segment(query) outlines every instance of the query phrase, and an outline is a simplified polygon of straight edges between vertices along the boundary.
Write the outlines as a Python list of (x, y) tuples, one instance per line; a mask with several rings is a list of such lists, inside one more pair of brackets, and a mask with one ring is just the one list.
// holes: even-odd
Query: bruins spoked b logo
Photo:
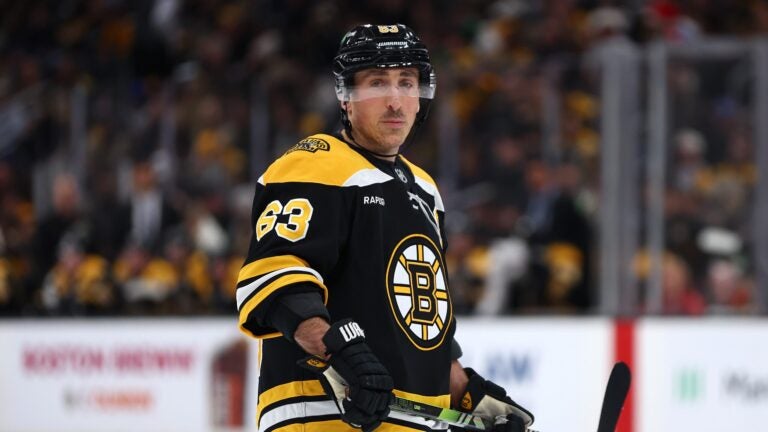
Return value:
[(415, 346), (423, 350), (432, 350), (442, 343), (452, 318), (452, 308), (449, 298), (444, 265), (434, 243), (426, 236), (415, 234), (403, 239), (396, 247), (389, 261), (387, 273), (387, 291), (391, 308), (400, 327)]

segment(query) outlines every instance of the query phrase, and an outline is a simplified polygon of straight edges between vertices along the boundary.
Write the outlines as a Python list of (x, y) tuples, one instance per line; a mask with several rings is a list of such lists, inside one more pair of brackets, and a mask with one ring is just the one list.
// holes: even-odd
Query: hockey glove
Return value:
[(461, 410), (494, 421), (493, 432), (526, 432), (534, 420), (534, 416), (527, 410), (516, 403), (508, 396), (503, 388), (492, 382), (484, 379), (471, 368), (464, 368), (469, 380), (461, 402)]
[(350, 319), (346, 319), (333, 324), (323, 337), (330, 359), (326, 362), (315, 357), (306, 358), (298, 363), (303, 367), (322, 375), (320, 381), (325, 391), (335, 402), (341, 414), (342, 420), (354, 427), (367, 431), (374, 430), (389, 413), (389, 406), (393, 399), (393, 380), (384, 366), (373, 353), (365, 342), (365, 336), (358, 324)]

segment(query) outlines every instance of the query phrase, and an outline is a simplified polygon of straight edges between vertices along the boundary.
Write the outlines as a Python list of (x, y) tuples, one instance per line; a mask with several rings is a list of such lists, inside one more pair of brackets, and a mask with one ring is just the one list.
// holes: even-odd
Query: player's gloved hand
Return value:
[(330, 358), (327, 362), (315, 357), (306, 358), (300, 362), (301, 366), (322, 374), (321, 384), (328, 395), (332, 397), (342, 415), (342, 420), (367, 432), (376, 428), (389, 415), (389, 406), (393, 399), (393, 380), (384, 366), (373, 353), (365, 342), (364, 332), (357, 323), (348, 318), (332, 324), (323, 338)]
[(461, 402), (461, 410), (494, 421), (493, 432), (526, 432), (534, 420), (533, 414), (513, 401), (506, 393), (504, 389), (496, 384), (483, 378), (471, 368), (464, 368), (469, 380)]

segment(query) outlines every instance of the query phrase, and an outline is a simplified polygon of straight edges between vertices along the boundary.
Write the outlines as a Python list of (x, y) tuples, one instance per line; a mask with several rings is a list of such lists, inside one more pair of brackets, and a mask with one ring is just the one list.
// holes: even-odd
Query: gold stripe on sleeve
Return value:
[(257, 260), (243, 266), (238, 275), (238, 283), (248, 279), (269, 273), (283, 268), (300, 266), (303, 267), (308, 267), (307, 262), (298, 257), (291, 255), (280, 255)]
[(291, 273), (276, 279), (266, 286), (262, 288), (241, 308), (239, 322), (240, 327), (243, 328), (249, 314), (267, 297), (279, 289), (287, 285), (300, 282), (308, 282), (313, 283), (321, 287), (323, 291), (324, 301), (327, 301), (328, 295), (327, 287), (312, 274), (303, 273)]

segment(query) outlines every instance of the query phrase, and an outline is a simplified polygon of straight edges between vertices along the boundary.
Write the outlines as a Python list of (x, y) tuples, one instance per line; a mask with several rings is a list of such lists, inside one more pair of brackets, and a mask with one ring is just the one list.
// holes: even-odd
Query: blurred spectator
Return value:
[(594, 303), (591, 289), (592, 249), (594, 234), (588, 215), (588, 202), (592, 200), (585, 191), (581, 169), (575, 161), (563, 161), (557, 169), (554, 176), (557, 180), (557, 194), (552, 204), (552, 218), (548, 244), (545, 255), (549, 276), (549, 283), (546, 304), (562, 312), (577, 312), (586, 310)]
[[(208, 255), (215, 256), (225, 253), (229, 246), (229, 241), (227, 234), (213, 214), (208, 211), (205, 205), (216, 207), (225, 205), (223, 201), (225, 197), (221, 196), (209, 197), (204, 203), (197, 203), (190, 206), (186, 211), (184, 223), (185, 227), (190, 234), (190, 240), (193, 244), (194, 248)], [(215, 204), (211, 204), (211, 200), (215, 200)]]
[(226, 235), (229, 240), (228, 251), (232, 255), (245, 257), (249, 246), (250, 238), (241, 234), (250, 230), (251, 220), (251, 211), (254, 186), (250, 185), (242, 185), (230, 191), (228, 207), (230, 210), (230, 218)]
[[(481, 315), (498, 315), (510, 312), (513, 298), (520, 295), (517, 291), (517, 283), (526, 273), (529, 263), (529, 251), (524, 239), (512, 236), (493, 241), (488, 249), (487, 278), (485, 282), (485, 288), (474, 312)], [(526, 302), (516, 299), (518, 304)]]
[(700, 183), (707, 167), (707, 163), (705, 157), (706, 144), (703, 136), (699, 131), (692, 129), (684, 129), (677, 133), (675, 139), (675, 152), (673, 176), (673, 184), (676, 189), (683, 192), (693, 192), (701, 187)]
[(517, 133), (505, 134), (498, 137), (491, 142), (491, 157), (487, 168), (484, 173), (493, 186), (495, 195), (495, 203), (505, 205), (511, 205), (517, 208), (521, 208), (527, 199), (524, 180), (525, 164), (525, 153), (522, 147), (522, 131)]
[[(466, 216), (462, 216), (457, 212), (453, 225), (449, 232), (448, 243), (451, 245), (446, 255), (446, 263), (449, 275), (451, 294), (454, 311), (459, 314), (469, 314), (474, 312), (482, 297), (487, 294), (486, 281), (490, 267), (487, 247), (480, 243), (468, 222)], [(463, 220), (457, 223), (456, 219)]]
[(232, 254), (212, 257), (211, 270), (211, 276), (214, 287), (213, 297), (212, 301), (214, 306), (213, 311), (220, 314), (235, 315), (237, 309), (232, 306), (237, 304), (236, 297), (236, 282), (238, 278), (239, 272), (245, 259), (244, 255)]
[(694, 274), (703, 276), (706, 263), (706, 256), (696, 242), (703, 227), (700, 217), (702, 209), (702, 205), (697, 195), (685, 194), (673, 189), (667, 191), (665, 203), (665, 244), (668, 250), (686, 262)]
[(46, 276), (41, 293), (41, 301), (43, 309), (48, 313), (54, 315), (96, 315), (113, 314), (119, 310), (119, 296), (111, 282), (108, 262), (100, 256), (86, 254), (84, 234), (75, 228), (63, 236), (57, 249), (58, 257), (56, 264)]
[(104, 257), (110, 261), (114, 261), (122, 249), (130, 233), (131, 223), (128, 205), (121, 201), (118, 194), (117, 175), (114, 171), (98, 170), (93, 173), (93, 178), (91, 182), (91, 199), (86, 218), (92, 251)]
[(35, 261), (32, 276), (34, 280), (33, 285), (37, 286), (43, 276), (47, 274), (57, 260), (57, 250), (63, 236), (69, 230), (78, 222), (83, 215), (81, 194), (74, 175), (68, 174), (59, 174), (52, 185), (52, 210), (50, 214), (44, 215), (38, 220), (33, 241), (32, 256)]
[(592, 232), (584, 212), (579, 208), (576, 199), (583, 185), (578, 168), (572, 163), (565, 163), (556, 170), (551, 168), (542, 160), (532, 159), (525, 162), (525, 173), (527, 200), (522, 213), (515, 205), (500, 203), (495, 208), (495, 239), (490, 241), (489, 252), (489, 267), (485, 291), (477, 309), (481, 314), (497, 314), (515, 309), (534, 310), (545, 308), (569, 311), (585, 310), (590, 306), (591, 298), (589, 274)]
[(521, 221), (531, 242), (546, 242), (552, 228), (553, 204), (557, 196), (557, 191), (554, 177), (551, 173), (550, 168), (545, 161), (538, 159), (531, 159), (526, 162), (525, 183), (528, 194)]
[(173, 268), (175, 273), (181, 277), (172, 289), (166, 302), (170, 313), (179, 314), (200, 314), (210, 309), (213, 292), (213, 283), (209, 274), (208, 259), (205, 254), (197, 250), (193, 249), (193, 245), (187, 234), (180, 227), (167, 232), (163, 256)]
[(587, 18), (587, 28), (588, 34), (592, 43), (618, 36), (624, 35), (629, 28), (629, 24), (624, 12), (620, 8), (609, 6), (602, 6), (591, 11)]
[(744, 277), (743, 271), (739, 268), (737, 264), (731, 260), (717, 259), (710, 264), (707, 274), (707, 287), (710, 298), (708, 309), (710, 313), (721, 314), (738, 314), (751, 313), (753, 305), (752, 300), (752, 294), (754, 287), (750, 280)]
[(125, 312), (129, 314), (146, 315), (155, 315), (162, 314), (167, 312), (166, 302), (174, 292), (180, 281), (180, 276), (171, 263), (161, 257), (154, 257), (146, 247), (138, 243), (130, 242), (113, 265), (113, 272), (116, 283), (120, 286), (121, 294), (125, 301)]
[(552, 311), (559, 312), (573, 313), (578, 312), (578, 307), (585, 308), (589, 305), (582, 300), (576, 300), (577, 291), (581, 290), (578, 285), (584, 285), (585, 278), (584, 267), (585, 258), (582, 252), (572, 244), (556, 242), (547, 246), (545, 255), (548, 271), (548, 282), (546, 288), (546, 299), (545, 303)]
[(143, 245), (151, 250), (155, 250), (160, 247), (160, 241), (163, 232), (181, 222), (181, 217), (175, 207), (166, 194), (162, 191), (157, 183), (154, 169), (149, 161), (142, 160), (135, 163), (133, 170), (133, 188), (129, 204), (130, 218), (130, 241)]
[(704, 297), (701, 293), (693, 284), (690, 271), (685, 261), (670, 253), (663, 259), (662, 271), (663, 313), (670, 315), (699, 315), (704, 313), (706, 309), (706, 303)]
[(701, 177), (701, 192), (706, 202), (706, 212), (703, 218), (709, 224), (739, 231), (747, 221), (751, 186), (755, 184), (757, 177), (757, 168), (754, 163), (752, 151), (753, 145), (744, 132), (737, 130), (730, 130), (725, 154), (723, 159), (706, 170)]

